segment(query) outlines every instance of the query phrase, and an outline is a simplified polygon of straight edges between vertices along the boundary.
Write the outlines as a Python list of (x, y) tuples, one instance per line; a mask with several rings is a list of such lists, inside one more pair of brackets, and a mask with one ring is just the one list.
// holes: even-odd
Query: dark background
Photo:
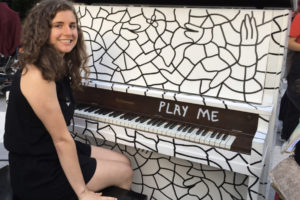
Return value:
[[(234, 7), (257, 8), (259, 9), (264, 8), (288, 8), (293, 9), (293, 0), (73, 0), (73, 2), (89, 4), (95, 4), (99, 3), (110, 4), (132, 4), (139, 5), (143, 4), (150, 5), (167, 5), (182, 6), (186, 5), (191, 6), (196, 6), (219, 7)], [(14, 10), (19, 13), (22, 22), (25, 17), (29, 9), (36, 3), (41, 0), (0, 0), (0, 2), (7, 2), (10, 8)]]
[(15, 11), (18, 12), (22, 22), (26, 15), (29, 10), (35, 3), (39, 2), (39, 0), (0, 0), (0, 2), (7, 2), (8, 6)]

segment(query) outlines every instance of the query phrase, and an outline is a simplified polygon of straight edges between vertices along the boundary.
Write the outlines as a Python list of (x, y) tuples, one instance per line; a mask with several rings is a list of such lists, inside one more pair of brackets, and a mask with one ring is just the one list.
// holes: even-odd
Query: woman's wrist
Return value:
[(77, 193), (77, 197), (80, 198), (80, 196), (84, 195), (87, 191), (87, 188), (85, 186), (81, 188), (77, 191), (79, 192), (75, 192)]

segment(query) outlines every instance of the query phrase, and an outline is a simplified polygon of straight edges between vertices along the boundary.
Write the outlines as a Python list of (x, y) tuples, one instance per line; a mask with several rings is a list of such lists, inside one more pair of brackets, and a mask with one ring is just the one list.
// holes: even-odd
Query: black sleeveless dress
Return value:
[[(12, 187), (15, 196), (21, 200), (72, 200), (77, 198), (62, 170), (54, 145), (49, 133), (34, 112), (20, 90), (20, 81), (21, 73), (19, 70), (15, 75), (15, 77), (11, 87), (6, 116), (4, 140), (4, 144), (9, 153), (9, 161)], [(65, 121), (69, 125), (74, 113), (74, 99), (70, 85), (68, 76), (63, 79), (56, 82), (56, 89), (59, 102)], [(96, 159), (90, 158), (91, 150), (90, 146), (76, 141), (77, 152), (82, 172), (86, 183), (90, 180), (94, 173), (96, 168)]]

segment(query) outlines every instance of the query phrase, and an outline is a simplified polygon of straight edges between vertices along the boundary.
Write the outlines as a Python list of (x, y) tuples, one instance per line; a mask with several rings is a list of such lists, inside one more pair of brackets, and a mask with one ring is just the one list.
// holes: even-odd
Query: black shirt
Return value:
[[(34, 156), (37, 155), (56, 155), (55, 148), (50, 135), (40, 120), (36, 115), (26, 99), (23, 95), (20, 89), (20, 83), (21, 73), (19, 70), (15, 75), (10, 91), (9, 99), (6, 116), (4, 139), (4, 144), (6, 149), (11, 153), (22, 155)], [(74, 99), (70, 85), (69, 77), (66, 77), (61, 80), (56, 82), (56, 88), (58, 99), (65, 120), (68, 126), (69, 124), (74, 112)]]

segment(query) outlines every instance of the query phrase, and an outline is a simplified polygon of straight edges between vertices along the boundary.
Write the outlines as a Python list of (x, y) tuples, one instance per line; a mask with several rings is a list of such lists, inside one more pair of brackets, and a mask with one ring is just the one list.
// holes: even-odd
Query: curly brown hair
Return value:
[[(69, 75), (71, 79), (71, 84), (73, 88), (78, 88), (81, 84), (81, 72), (83, 71), (86, 77), (88, 73), (87, 62), (88, 57), (86, 51), (83, 37), (83, 33), (78, 23), (76, 12), (71, 2), (66, 0), (43, 0), (31, 9), (26, 18), (23, 25), (21, 42), (22, 52), (19, 56), (19, 66), (21, 70), (28, 64), (34, 64), (41, 70), (43, 78), (50, 81), (56, 81), (61, 80), (64, 76)], [(51, 22), (59, 11), (65, 11), (69, 10), (74, 13), (77, 22), (78, 40), (76, 45), (71, 52), (65, 54), (63, 58), (61, 57), (59, 52), (49, 43), (49, 39), (52, 25)]]

